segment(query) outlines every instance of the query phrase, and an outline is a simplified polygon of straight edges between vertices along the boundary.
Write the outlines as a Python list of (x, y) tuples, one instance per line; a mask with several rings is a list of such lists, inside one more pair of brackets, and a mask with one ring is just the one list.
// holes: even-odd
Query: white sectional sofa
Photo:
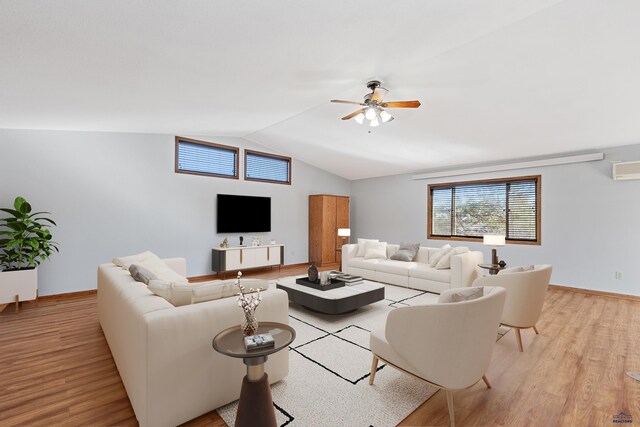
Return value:
[[(238, 308), (236, 298), (232, 297), (175, 307), (163, 298), (153, 294), (145, 284), (135, 281), (127, 270), (110, 263), (98, 267), (98, 318), (140, 426), (164, 427), (178, 425), (233, 401), (239, 398), (242, 380), (247, 370), (241, 359), (229, 358), (212, 349), (212, 340), (217, 333), (231, 326), (240, 324), (243, 318), (242, 310)], [(286, 291), (271, 289), (262, 294), (263, 300), (256, 311), (258, 321), (274, 321), (288, 324), (288, 300)], [(269, 357), (265, 369), (271, 383), (281, 380), (288, 374), (288, 351), (281, 351)], [(163, 260), (173, 270), (182, 276), (186, 276), (186, 262), (184, 258)]]
[(483, 263), (483, 253), (478, 251), (470, 251), (460, 254), (451, 256), (450, 269), (437, 269), (430, 266), (428, 261), (440, 248), (420, 247), (414, 261), (408, 262), (388, 259), (399, 249), (400, 245), (392, 244), (386, 244), (387, 259), (366, 259), (362, 256), (358, 257), (358, 244), (349, 244), (342, 247), (342, 271), (346, 273), (361, 276), (366, 279), (437, 293), (454, 288), (471, 286), (472, 282), (479, 276), (479, 264)]

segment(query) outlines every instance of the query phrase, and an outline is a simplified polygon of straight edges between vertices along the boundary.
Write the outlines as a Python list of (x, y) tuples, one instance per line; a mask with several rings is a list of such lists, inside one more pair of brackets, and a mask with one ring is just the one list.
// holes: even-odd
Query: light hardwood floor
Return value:
[[(548, 294), (537, 337), (532, 331), (523, 331), (524, 353), (518, 353), (513, 331), (497, 342), (488, 376), (494, 388), (487, 390), (481, 382), (470, 389), (453, 393), (457, 425), (544, 426), (564, 425), (569, 426), (612, 425), (613, 416), (622, 411), (633, 416), (633, 424), (640, 423), (640, 383), (623, 375), (626, 370), (640, 370), (640, 303), (553, 289)], [(0, 315), (0, 426), (29, 425), (101, 426), (106, 425), (131, 426), (137, 423), (97, 320), (95, 294), (42, 298), (38, 307), (25, 302), (18, 314), (8, 309)], [(445, 394), (439, 391), (400, 424), (406, 426), (448, 425), (448, 415)], [(186, 424), (193, 426), (222, 426), (226, 424), (213, 411)], [(264, 279), (301, 273), (303, 268), (260, 273)]]

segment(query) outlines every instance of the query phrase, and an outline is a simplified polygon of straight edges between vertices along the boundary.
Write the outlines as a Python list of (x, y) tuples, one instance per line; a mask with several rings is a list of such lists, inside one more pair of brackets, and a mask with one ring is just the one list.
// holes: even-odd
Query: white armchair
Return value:
[(473, 282), (472, 286), (499, 286), (506, 289), (507, 294), (501, 319), (501, 324), (514, 328), (517, 340), (519, 351), (523, 353), (523, 348), (520, 329), (532, 328), (537, 335), (538, 331), (536, 326), (541, 314), (552, 271), (552, 265), (536, 265), (533, 270), (509, 273), (505, 272), (495, 275), (478, 278)]
[(489, 364), (496, 339), (506, 293), (504, 289), (497, 287), (484, 287), (482, 296), (473, 300), (458, 302), (450, 302), (453, 295), (459, 292), (468, 293), (473, 288), (460, 288), (444, 291), (441, 295), (437, 304), (398, 308), (390, 312), (385, 322), (373, 328), (370, 338), (370, 348), (373, 354), (373, 358), (369, 383), (373, 385), (379, 360), (404, 372), (445, 390), (447, 399), (450, 420), (450, 424), (454, 426), (453, 391), (470, 387), (482, 378), (489, 389), (491, 387), (485, 375)]

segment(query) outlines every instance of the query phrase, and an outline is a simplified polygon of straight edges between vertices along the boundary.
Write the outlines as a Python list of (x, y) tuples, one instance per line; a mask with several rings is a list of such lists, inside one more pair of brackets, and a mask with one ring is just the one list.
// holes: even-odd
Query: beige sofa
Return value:
[[(178, 425), (233, 401), (239, 398), (242, 380), (247, 370), (241, 359), (231, 358), (218, 353), (212, 347), (212, 338), (222, 330), (241, 323), (243, 316), (234, 297), (175, 307), (164, 299), (151, 293), (144, 284), (134, 281), (129, 272), (110, 263), (98, 267), (98, 318), (135, 413), (140, 425), (157, 427)], [(288, 295), (282, 290), (271, 289), (263, 293), (263, 300), (256, 312), (258, 320), (268, 320), (288, 324)], [(265, 366), (271, 383), (281, 380), (288, 374), (288, 351), (282, 351), (270, 356)], [(163, 261), (181, 276), (186, 276), (186, 262), (183, 257)]]
[(416, 257), (412, 262), (399, 261), (388, 259), (399, 249), (399, 245), (393, 244), (386, 244), (387, 259), (367, 259), (357, 256), (358, 250), (358, 244), (349, 244), (342, 247), (342, 271), (346, 273), (361, 276), (366, 279), (432, 292), (439, 293), (449, 289), (470, 286), (479, 275), (479, 264), (483, 263), (483, 253), (478, 251), (472, 251), (452, 256), (450, 269), (437, 269), (429, 266), (429, 260), (438, 250), (438, 248), (420, 247)]

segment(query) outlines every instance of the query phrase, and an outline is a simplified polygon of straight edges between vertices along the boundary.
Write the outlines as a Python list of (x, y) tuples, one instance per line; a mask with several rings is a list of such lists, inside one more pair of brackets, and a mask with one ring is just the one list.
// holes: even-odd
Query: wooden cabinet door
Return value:
[(321, 265), (322, 257), (322, 243), (323, 211), (323, 196), (313, 195), (309, 197), (309, 262), (313, 261)]
[(253, 260), (254, 266), (259, 266), (270, 265), (268, 258), (269, 258), (268, 254), (269, 248), (267, 247), (259, 247), (251, 250), (254, 256)]
[(279, 265), (281, 262), (281, 249), (280, 245), (275, 247), (269, 247), (268, 250), (268, 265)]
[(225, 258), (226, 259), (224, 269), (225, 271), (236, 270), (243, 268), (242, 267), (240, 254), (241, 250), (239, 249), (230, 249), (226, 251)]
[(336, 258), (336, 252), (337, 226), (336, 219), (337, 197), (333, 196), (325, 196), (323, 202), (323, 219), (322, 242), (322, 263), (334, 263)]
[[(349, 211), (349, 197), (337, 197), (336, 210), (336, 236), (337, 236), (337, 229), (342, 228), (350, 228)], [(343, 238), (341, 237), (336, 237), (336, 245), (336, 249), (341, 249), (343, 242)], [(335, 251), (335, 262), (341, 262), (341, 252)], [(345, 242), (349, 240), (344, 240)]]

